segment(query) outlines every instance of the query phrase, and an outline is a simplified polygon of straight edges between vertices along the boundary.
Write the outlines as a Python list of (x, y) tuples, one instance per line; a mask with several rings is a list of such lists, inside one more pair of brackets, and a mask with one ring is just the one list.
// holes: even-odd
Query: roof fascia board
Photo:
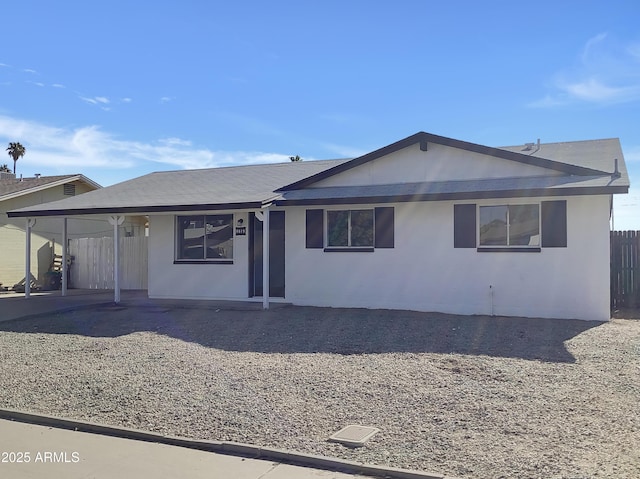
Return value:
[(276, 201), (276, 206), (301, 206), (324, 205), (368, 204), (436, 201), (469, 200), (511, 198), (595, 195), (623, 194), (628, 192), (628, 187), (624, 186), (614, 187), (575, 187), (554, 189), (550, 190), (545, 188), (535, 189), (526, 189), (471, 192), (437, 193), (410, 195), (367, 196), (348, 198), (331, 198), (288, 200), (284, 199)]
[(30, 188), (11, 193), (6, 195), (0, 196), (0, 201), (4, 201), (23, 196), (41, 191), (59, 186), (76, 181), (82, 181), (96, 189), (101, 189), (102, 186), (86, 177), (83, 175), (75, 175), (70, 177)]
[(128, 214), (141, 215), (159, 213), (169, 213), (195, 211), (241, 210), (252, 209), (259, 209), (263, 207), (263, 202), (247, 202), (243, 203), (213, 204), (184, 205), (152, 206), (116, 207), (114, 208), (105, 207), (85, 208), (75, 208), (55, 210), (33, 210), (29, 211), (15, 210), (7, 213), (10, 218), (25, 217), (74, 216), (104, 214)]
[(508, 160), (579, 176), (611, 174), (607, 172), (569, 164), (501, 149), (463, 141), (423, 132), (419, 132), (406, 138), (354, 159), (341, 164), (334, 167), (280, 188), (275, 191), (286, 191), (308, 187), (317, 182), (405, 148), (419, 142), (421, 151), (427, 151), (427, 143), (433, 143)]

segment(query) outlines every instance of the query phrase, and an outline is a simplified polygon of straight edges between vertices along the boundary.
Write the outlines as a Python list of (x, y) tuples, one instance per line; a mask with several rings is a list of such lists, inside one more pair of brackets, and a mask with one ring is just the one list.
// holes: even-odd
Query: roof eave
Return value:
[(596, 195), (621, 194), (628, 193), (628, 186), (596, 186), (592, 187), (575, 187), (550, 189), (544, 188), (480, 191), (433, 193), (398, 195), (391, 195), (326, 198), (292, 199), (290, 200), (284, 199), (276, 201), (276, 206), (300, 206), (323, 205), (392, 203), (415, 202), (489, 199), (512, 198)]
[(207, 211), (230, 210), (261, 209), (265, 203), (261, 201), (255, 201), (253, 202), (229, 203), (186, 205), (155, 205), (123, 207), (104, 207), (82, 208), (74, 208), (54, 210), (16, 210), (8, 212), (8, 216), (12, 218), (45, 217), (57, 217), (91, 215), (107, 215), (112, 214), (135, 215), (142, 215), (162, 213), (171, 213), (189, 211)]

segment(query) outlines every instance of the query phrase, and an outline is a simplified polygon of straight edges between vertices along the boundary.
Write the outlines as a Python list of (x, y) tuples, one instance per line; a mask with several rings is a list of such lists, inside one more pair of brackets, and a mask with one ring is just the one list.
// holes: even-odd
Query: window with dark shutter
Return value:
[(375, 209), (375, 248), (394, 248), (394, 207), (379, 207)]
[(476, 248), (476, 204), (460, 204), (458, 205), (454, 205), (454, 248)]
[(324, 243), (323, 233), (324, 227), (324, 211), (321, 209), (313, 209), (311, 210), (306, 210), (306, 248), (324, 248)]
[(559, 200), (555, 201), (545, 201), (541, 202), (541, 225), (542, 247), (567, 247), (567, 217), (566, 200)]

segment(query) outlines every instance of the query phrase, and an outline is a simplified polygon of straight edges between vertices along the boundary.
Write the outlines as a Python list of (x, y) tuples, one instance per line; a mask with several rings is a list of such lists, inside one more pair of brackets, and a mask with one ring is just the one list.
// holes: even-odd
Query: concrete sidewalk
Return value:
[(158, 479), (186, 478), (193, 479), (205, 478), (210, 479), (350, 479), (367, 477), (285, 464), (257, 459), (250, 459), (174, 446), (73, 431), (0, 419), (0, 477), (21, 479), (46, 477), (52, 479), (96, 478), (105, 479), (117, 479), (139, 477), (152, 477)]

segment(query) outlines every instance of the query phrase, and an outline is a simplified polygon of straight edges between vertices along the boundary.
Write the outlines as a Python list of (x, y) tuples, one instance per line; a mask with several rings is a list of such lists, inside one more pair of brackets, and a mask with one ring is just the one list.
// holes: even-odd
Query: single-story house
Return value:
[(629, 181), (619, 140), (608, 139), (495, 148), (421, 132), (354, 159), (296, 162), (154, 173), (73, 198), (10, 212), (12, 218), (37, 218), (45, 216), (112, 215), (112, 223), (128, 215), (149, 215), (149, 297), (237, 300), (281, 301), (298, 305), (403, 309), (447, 313), (608, 320), (610, 316), (609, 289), (609, 229), (613, 194), (628, 192)]
[[(12, 173), (0, 172), (0, 284), (9, 288), (23, 280), (25, 276), (25, 223), (21, 218), (8, 218), (7, 211), (30, 206), (42, 209), (46, 203), (77, 196), (102, 188), (99, 184), (81, 174), (77, 174), (50, 176), (18, 177)], [(31, 273), (37, 282), (42, 283), (54, 260), (54, 255), (62, 255), (62, 242), (61, 221), (55, 217), (41, 216), (33, 223), (30, 250)], [(68, 221), (68, 238), (98, 237), (111, 235), (113, 230), (105, 226), (105, 222), (82, 217), (76, 217)], [(144, 234), (144, 224), (139, 221), (129, 221), (126, 225), (132, 234)]]

